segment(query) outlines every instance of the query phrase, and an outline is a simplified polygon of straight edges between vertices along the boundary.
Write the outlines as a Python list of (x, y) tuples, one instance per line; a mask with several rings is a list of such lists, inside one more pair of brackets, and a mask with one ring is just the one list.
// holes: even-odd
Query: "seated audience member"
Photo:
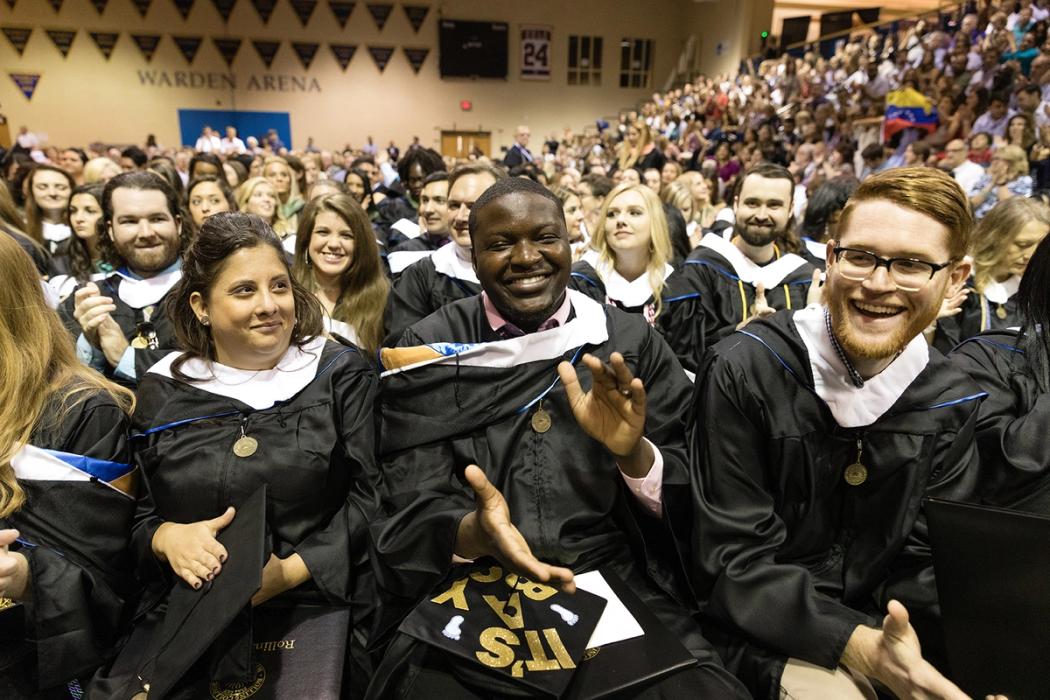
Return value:
[(317, 179), (310, 187), (306, 194), (306, 198), (307, 202), (327, 194), (348, 194), (344, 184), (334, 180), (328, 179)]
[(25, 181), (26, 193), (25, 208), (26, 234), (46, 249), (51, 256), (52, 269), (55, 274), (67, 273), (69, 267), (67, 250), (72, 232), (68, 218), (68, 207), (74, 184), (72, 177), (63, 170), (50, 165), (40, 164), (34, 166)]
[(1024, 151), (1018, 146), (1007, 145), (996, 149), (987, 172), (978, 182), (970, 198), (977, 219), (983, 218), (997, 203), (1013, 197), (1027, 197), (1031, 195), (1033, 183), (1029, 170), (1027, 158)]
[(103, 261), (115, 271), (106, 278), (81, 284), (60, 308), (60, 314), (76, 340), (77, 355), (86, 363), (123, 383), (133, 386), (149, 366), (174, 345), (174, 332), (162, 303), (181, 276), (180, 255), (189, 235), (181, 220), (178, 203), (172, 190), (160, 176), (145, 170), (117, 175), (105, 185), (102, 195), (102, 218), (98, 224), (99, 248)]
[(968, 158), (968, 150), (964, 141), (960, 139), (954, 139), (946, 144), (944, 157), (940, 162), (940, 167), (950, 172), (963, 189), (967, 196), (972, 196), (978, 183), (985, 173), (984, 168)]
[(413, 263), (403, 270), (393, 285), (387, 304), (386, 317), (387, 345), (394, 343), (406, 328), (450, 302), (477, 294), (480, 290), (472, 259), (469, 216), (474, 202), (490, 185), (506, 176), (495, 167), (484, 163), (470, 163), (455, 167), (449, 176), (448, 209), (450, 241), (428, 257)]
[[(717, 179), (712, 180), (697, 171), (688, 171), (679, 176), (678, 181), (684, 182), (688, 186), (693, 199), (693, 220), (698, 223), (699, 229), (696, 233), (696, 245), (704, 233), (714, 224), (717, 215), (722, 206), (719, 196), (719, 191)], [(694, 234), (690, 234), (692, 239)]]
[(12, 238), (32, 259), (40, 276), (46, 279), (53, 273), (50, 256), (42, 244), (37, 242), (24, 233), (25, 223), (11, 195), (6, 182), (0, 177), (0, 233)]
[(103, 278), (113, 271), (111, 266), (103, 261), (99, 243), (98, 222), (102, 217), (102, 207), (101, 202), (104, 185), (103, 184), (84, 185), (74, 188), (69, 201), (68, 216), (74, 236), (70, 239), (66, 253), (68, 261), (68, 274), (52, 276), (47, 282), (56, 295), (59, 302), (63, 301), (80, 285), (88, 283), (94, 278)]
[(190, 182), (186, 189), (186, 203), (194, 231), (198, 231), (206, 218), (214, 214), (227, 211), (237, 211), (237, 204), (233, 193), (223, 178), (212, 176), (204, 176)]
[(73, 147), (62, 149), (58, 162), (59, 166), (70, 175), (78, 186), (84, 184), (84, 169), (88, 159), (87, 155), (82, 149)]
[(228, 187), (232, 190), (234, 190), (249, 177), (247, 168), (241, 161), (232, 159), (223, 162), (223, 175)]
[(694, 372), (704, 350), (754, 319), (770, 315), (779, 309), (799, 309), (805, 306), (815, 267), (793, 252), (799, 245), (792, 236), (793, 220), (791, 206), (795, 179), (785, 167), (769, 164), (761, 164), (744, 172), (734, 204), (735, 224), (730, 242), (717, 233), (707, 233), (679, 271), (671, 275), (664, 288), (664, 312), (657, 324), (686, 369)]
[(441, 155), (429, 148), (413, 148), (408, 151), (397, 164), (397, 171), (403, 196), (387, 196), (378, 206), (377, 224), (382, 238), (385, 234), (386, 246), (390, 251), (411, 238), (395, 226), (403, 218), (414, 224), (418, 222), (420, 199), (423, 187), (427, 177), (435, 173), (445, 171), (445, 165)]
[(573, 266), (570, 284), (576, 289), (601, 302), (612, 304), (625, 311), (642, 314), (648, 323), (652, 324), (661, 310), (661, 293), (666, 279), (673, 271), (670, 261), (672, 254), (664, 208), (655, 192), (643, 185), (620, 184), (609, 194), (602, 207), (600, 219), (604, 224), (597, 229), (590, 244), (591, 250)]
[(368, 357), (373, 357), (383, 340), (383, 317), (390, 286), (383, 270), (376, 241), (367, 216), (355, 200), (348, 195), (325, 195), (310, 201), (302, 212), (293, 272), (298, 282), (316, 295), (324, 310), (324, 322), (327, 331), (341, 336), (362, 348)]
[(129, 146), (121, 151), (120, 156), (120, 166), (123, 172), (130, 172), (144, 169), (149, 158), (145, 151), (136, 146)]
[(585, 231), (584, 237), (589, 240), (602, 222), (599, 218), (602, 204), (605, 198), (613, 188), (614, 184), (611, 179), (603, 175), (591, 173), (583, 176), (575, 188), (580, 198), (580, 205), (583, 211)]
[(986, 132), (971, 133), (970, 140), (970, 150), (968, 155), (968, 159), (984, 167), (988, 167), (991, 163), (994, 152), (992, 145), (992, 136)]
[[(162, 563), (149, 586), (162, 602), (181, 581), (197, 589), (225, 573), (226, 549), (214, 538), (262, 483), (268, 485), (266, 512), (267, 559), (261, 573), (262, 584), (251, 600), (253, 620), (268, 613), (271, 598), (277, 605), (312, 605), (352, 617), (355, 627), (373, 604), (369, 576), (359, 576), (376, 481), (372, 406), (378, 380), (370, 362), (354, 348), (324, 338), (321, 306), (316, 297), (293, 279), (279, 238), (256, 217), (230, 212), (209, 217), (185, 254), (183, 276), (167, 304), (181, 350), (168, 354), (145, 374), (139, 386), (131, 442), (132, 458), (149, 485), (138, 505), (133, 537), (140, 561)], [(138, 642), (166, 632), (165, 605), (158, 605), (142, 617), (104, 681), (114, 697), (129, 697), (149, 683), (149, 645)], [(195, 664), (179, 682), (179, 697), (207, 697), (211, 671), (226, 668), (222, 660), (248, 653), (253, 638), (248, 634), (191, 651), (207, 661)], [(342, 637), (319, 645), (341, 661), (346, 627)], [(270, 667), (267, 682), (277, 682), (278, 669)]]
[(589, 247), (589, 236), (584, 222), (585, 218), (579, 193), (575, 189), (560, 187), (555, 187), (551, 190), (560, 201), (561, 200), (574, 261), (578, 260), (586, 251)]
[[(0, 610), (12, 600), (24, 609), (24, 634), (5, 622), (4, 666), (0, 673), (0, 695), (6, 699), (80, 696), (96, 668), (110, 659), (126, 618), (124, 604), (137, 594), (129, 546), (137, 475), (129, 473), (126, 437), (133, 395), (80, 364), (59, 319), (46, 304), (38, 275), (29, 257), (7, 236), (0, 237), (0, 366), (0, 557)], [(9, 622), (17, 611), (7, 610), (0, 614)]]
[(427, 176), (419, 195), (418, 216), (419, 235), (397, 244), (389, 253), (388, 260), (391, 274), (397, 276), (409, 265), (431, 254), (450, 241), (449, 233), (450, 217), (448, 207), (448, 172), (438, 171)]
[(808, 200), (803, 218), (796, 230), (796, 236), (802, 243), (800, 254), (813, 266), (823, 270), (825, 265), (826, 251), (826, 242), (837, 237), (838, 224), (842, 209), (859, 184), (855, 178), (848, 176), (839, 176), (819, 185)]
[(289, 233), (295, 234), (298, 224), (298, 214), (305, 205), (299, 189), (297, 180), (287, 160), (278, 156), (271, 156), (265, 159), (263, 175), (273, 186), (278, 202), (279, 215)]
[(981, 390), (920, 336), (939, 311), (943, 297), (956, 293), (968, 277), (973, 218), (963, 192), (949, 175), (931, 168), (901, 168), (874, 175), (860, 186), (842, 213), (837, 238), (829, 243), (823, 303), (758, 320), (714, 346), (699, 370), (690, 444), (695, 521), (692, 542), (695, 582), (708, 632), (725, 661), (756, 697), (875, 698), (869, 679), (885, 686), (896, 697), (966, 698), (920, 654), (940, 647), (936, 591), (921, 499), (928, 496), (965, 501), (974, 494), (978, 473), (973, 437)]
[(1017, 197), (998, 204), (978, 223), (974, 234), (973, 273), (970, 286), (945, 305), (933, 336), (933, 344), (945, 354), (959, 343), (984, 331), (1017, 327), (1021, 322), (1016, 296), (1022, 276), (1036, 248), (1050, 230), (1050, 209), (1039, 200)]
[(980, 407), (977, 426), (977, 445), (982, 464), (981, 501), (992, 505), (1050, 516), (1050, 484), (1045, 449), (1046, 437), (1050, 429), (1050, 350), (1045, 329), (1050, 328), (1050, 308), (1047, 291), (1050, 287), (1050, 243), (1045, 237), (1034, 252), (1016, 294), (1020, 327), (988, 331), (967, 339), (950, 354), (949, 358), (969, 375), (988, 395)]
[[(382, 380), (382, 507), (372, 526), (377, 574), (384, 605), (413, 605), (458, 571), (455, 561), (493, 557), (533, 581), (559, 583), (571, 591), (575, 575), (604, 566), (616, 573), (698, 660), (700, 664), (668, 679), (692, 697), (745, 697), (743, 689), (723, 668), (687, 612), (674, 600), (675, 564), (640, 546), (640, 519), (672, 541), (664, 505), (685, 496), (682, 478), (684, 411), (692, 389), (669, 348), (641, 317), (598, 303), (566, 287), (572, 260), (560, 202), (546, 189), (526, 178), (500, 179), (474, 202), (469, 221), (475, 261), (483, 294), (452, 302), (406, 330), (395, 348), (382, 351), (384, 366), (403, 370)], [(372, 697), (424, 697), (429, 689), (416, 679), (439, 678), (452, 688), (468, 687), (485, 698), (513, 690), (495, 677), (460, 672), (437, 651), (400, 634), (393, 639), (370, 687)], [(417, 362), (424, 345), (471, 344), (477, 359), (469, 368), (450, 357), (448, 365), (405, 366)], [(523, 360), (507, 365), (504, 351), (521, 347)], [(519, 400), (539, 399), (522, 410)]]
[(261, 177), (252, 177), (245, 181), (236, 192), (236, 210), (258, 216), (273, 229), (282, 240), (286, 250), (290, 253), (294, 252), (294, 235), (291, 235), (286, 223), (281, 217), (279, 209), (279, 202), (273, 185), (268, 179)]
[(217, 155), (207, 152), (202, 152), (193, 156), (188, 167), (188, 178), (187, 182), (208, 175), (218, 177), (222, 177), (224, 173), (221, 161)]
[[(176, 167), (171, 159), (164, 157), (158, 157), (148, 162), (146, 169), (161, 176), (169, 185), (176, 194), (179, 201), (184, 205), (186, 197), (186, 185), (188, 184), (183, 182), (181, 176)], [(209, 175), (200, 175), (201, 179)]]

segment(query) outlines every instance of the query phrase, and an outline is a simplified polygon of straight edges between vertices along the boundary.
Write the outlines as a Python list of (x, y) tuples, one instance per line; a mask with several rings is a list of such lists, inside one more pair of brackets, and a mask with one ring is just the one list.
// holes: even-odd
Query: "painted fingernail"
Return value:
[(193, 586), (194, 589), (200, 589), (201, 585), (201, 584), (198, 580)]
[(227, 559), (227, 556), (225, 555), (221, 555), (219, 559), (220, 563), (225, 563)]

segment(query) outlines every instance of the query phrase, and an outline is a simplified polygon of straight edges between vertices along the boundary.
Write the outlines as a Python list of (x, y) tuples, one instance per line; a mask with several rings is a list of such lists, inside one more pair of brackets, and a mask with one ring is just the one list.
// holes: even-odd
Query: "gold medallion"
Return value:
[(550, 415), (544, 408), (538, 408), (531, 418), (531, 426), (534, 432), (541, 434), (546, 433), (552, 427), (552, 420)]
[(852, 486), (858, 486), (862, 484), (866, 481), (868, 474), (867, 468), (859, 462), (851, 464), (847, 467), (844, 474), (844, 478), (847, 483)]
[(999, 305), (996, 310), (996, 316), (1001, 320), (1005, 320), (1007, 317), (1007, 311), (1003, 305)]
[(141, 335), (137, 335), (130, 343), (133, 348), (138, 349), (145, 349), (149, 347), (149, 342), (147, 338)]
[(252, 437), (243, 435), (234, 443), (233, 451), (236, 456), (243, 458), (249, 457), (255, 454), (258, 448), (258, 441)]

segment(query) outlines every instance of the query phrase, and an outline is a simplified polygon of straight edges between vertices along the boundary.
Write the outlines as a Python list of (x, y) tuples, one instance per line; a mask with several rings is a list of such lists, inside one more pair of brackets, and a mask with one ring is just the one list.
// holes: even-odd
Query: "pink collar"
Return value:
[[(525, 335), (525, 333), (511, 322), (504, 318), (492, 303), (487, 293), (483, 291), (481, 295), (487, 321), (491, 329), (495, 332), (506, 331), (508, 335), (514, 336)], [(565, 324), (568, 320), (572, 307), (569, 295), (566, 289), (565, 297), (563, 303), (555, 313), (538, 327), (537, 331), (548, 330)]]

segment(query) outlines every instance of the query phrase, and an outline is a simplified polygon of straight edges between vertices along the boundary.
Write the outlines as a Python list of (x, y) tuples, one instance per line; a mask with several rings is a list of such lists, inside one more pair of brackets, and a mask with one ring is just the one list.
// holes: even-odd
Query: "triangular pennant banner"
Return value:
[(381, 32), (393, 9), (393, 5), (384, 3), (369, 3), (368, 8), (378, 28)]
[(162, 36), (151, 34), (132, 34), (131, 36), (134, 41), (147, 62), (151, 61)]
[(112, 54), (116, 43), (119, 37), (119, 33), (88, 32), (103, 55), (108, 60)]
[(339, 65), (344, 72), (351, 61), (357, 49), (357, 45), (333, 44), (329, 45)]
[(317, 4), (318, 0), (290, 0), (293, 9), (305, 28)]
[(394, 47), (381, 47), (369, 46), (368, 50), (372, 57), (377, 67), (381, 73), (383, 72), (394, 52)]
[(189, 14), (192, 10), (195, 0), (173, 0), (175, 6), (178, 11), (184, 20), (188, 19)]
[(329, 0), (329, 5), (333, 14), (336, 18), (341, 28), (345, 29), (348, 20), (357, 2), (344, 0)]
[(429, 6), (407, 5), (402, 5), (408, 20), (417, 34), (429, 12)]
[(273, 41), (253, 40), (253, 44), (260, 58), (268, 69), (270, 68), (280, 45), (280, 41)]
[(91, 0), (91, 3), (95, 8), (101, 16), (104, 12), (109, 0)]
[(231, 67), (243, 40), (239, 39), (225, 39), (213, 38), (212, 40), (222, 56), (228, 67)]
[(264, 24), (267, 24), (277, 4), (277, 0), (252, 0), (252, 3)]
[(8, 73), (27, 100), (31, 100), (39, 81), (41, 74), (36, 74)]
[(412, 48), (402, 47), (405, 55), (413, 69), (414, 73), (418, 74), (429, 53), (430, 48)]
[(18, 0), (7, 0), (7, 3), (12, 10), (13, 10), (17, 1)]
[(49, 30), (45, 31), (65, 59), (68, 55), (76, 35), (76, 30)]
[(213, 3), (216, 9), (222, 17), (224, 22), (228, 22), (231, 12), (236, 4), (236, 0), (212, 0)]
[(50, 3), (56, 13), (60, 12), (63, 4), (64, 0), (50, 0)]
[(319, 43), (301, 42), (292, 42), (292, 46), (296, 53), (305, 70), (309, 70), (311, 64), (319, 48)]
[(152, 3), (152, 0), (133, 0), (133, 3), (137, 9), (141, 17), (145, 18)]
[(181, 52), (188, 64), (192, 65), (196, 55), (202, 42), (201, 37), (189, 36), (172, 36), (172, 38)]
[(32, 28), (20, 27), (3, 27), (2, 31), (18, 54), (22, 56), (29, 39), (33, 31)]

